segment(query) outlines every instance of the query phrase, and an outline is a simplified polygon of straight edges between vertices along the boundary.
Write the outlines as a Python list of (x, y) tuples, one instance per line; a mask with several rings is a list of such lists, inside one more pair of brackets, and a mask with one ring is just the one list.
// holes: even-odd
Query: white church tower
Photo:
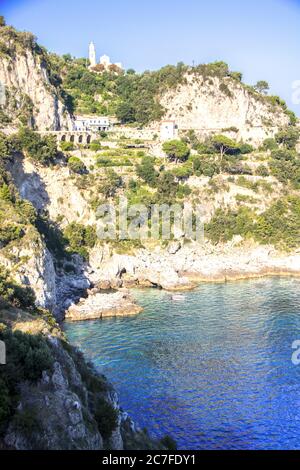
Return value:
[(96, 66), (96, 53), (95, 46), (93, 42), (92, 41), (89, 45), (89, 56), (90, 66), (92, 67)]

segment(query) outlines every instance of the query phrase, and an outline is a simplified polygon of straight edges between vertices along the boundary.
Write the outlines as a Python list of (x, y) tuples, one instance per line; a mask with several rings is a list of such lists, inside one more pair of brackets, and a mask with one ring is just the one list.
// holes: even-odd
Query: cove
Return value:
[(292, 343), (300, 337), (300, 278), (267, 278), (261, 279), (218, 284), (202, 284), (196, 290), (184, 294), (185, 298), (176, 302), (168, 292), (154, 289), (134, 290), (134, 297), (145, 310), (137, 316), (65, 324), (65, 331), (70, 341), (81, 348), (87, 358), (94, 363), (99, 372), (104, 373), (114, 385), (119, 395), (121, 405), (141, 427), (147, 427), (151, 435), (160, 437), (169, 433), (177, 442), (180, 449), (300, 449), (300, 367), (292, 363)]

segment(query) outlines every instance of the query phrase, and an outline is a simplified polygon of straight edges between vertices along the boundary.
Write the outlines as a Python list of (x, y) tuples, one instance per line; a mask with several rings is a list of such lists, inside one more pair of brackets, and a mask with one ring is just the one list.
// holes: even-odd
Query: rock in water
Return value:
[(65, 316), (66, 320), (75, 321), (98, 319), (117, 316), (135, 315), (139, 313), (143, 310), (140, 306), (136, 305), (127, 290), (122, 290), (112, 293), (98, 293), (91, 295), (86, 299), (84, 299), (76, 305), (72, 305), (67, 311)]

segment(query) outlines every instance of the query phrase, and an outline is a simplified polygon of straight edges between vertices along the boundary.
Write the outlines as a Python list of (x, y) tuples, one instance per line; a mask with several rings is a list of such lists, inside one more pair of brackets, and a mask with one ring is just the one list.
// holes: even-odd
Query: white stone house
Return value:
[(84, 131), (82, 132), (89, 131), (95, 132), (100, 131), (109, 131), (112, 127), (109, 117), (105, 116), (76, 116), (74, 122), (74, 131)]
[(178, 137), (178, 126), (177, 126), (175, 121), (173, 120), (165, 120), (161, 122), (160, 129), (160, 139), (161, 141), (165, 141), (175, 139), (179, 138)]

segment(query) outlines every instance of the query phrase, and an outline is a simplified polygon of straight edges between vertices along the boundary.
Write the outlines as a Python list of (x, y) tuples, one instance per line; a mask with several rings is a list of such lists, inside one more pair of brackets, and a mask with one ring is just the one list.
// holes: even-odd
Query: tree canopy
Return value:
[(254, 89), (260, 93), (267, 94), (267, 91), (268, 93), (270, 87), (269, 86), (268, 82), (264, 80), (260, 80), (254, 85)]
[(171, 141), (166, 141), (163, 145), (163, 150), (167, 155), (169, 159), (175, 161), (175, 162), (182, 161), (186, 160), (189, 156), (190, 152), (189, 148), (187, 144), (181, 140), (169, 140)]
[(225, 154), (228, 153), (234, 153), (238, 152), (239, 148), (238, 144), (233, 140), (226, 136), (222, 135), (216, 135), (212, 137), (211, 142), (214, 148), (220, 152), (221, 160)]

